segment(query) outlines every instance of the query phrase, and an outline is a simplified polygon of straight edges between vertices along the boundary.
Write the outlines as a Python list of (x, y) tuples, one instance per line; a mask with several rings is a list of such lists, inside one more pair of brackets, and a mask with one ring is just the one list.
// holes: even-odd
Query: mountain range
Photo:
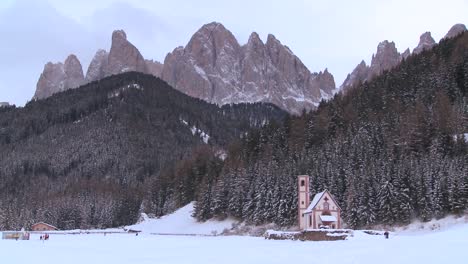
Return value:
[[(176, 166), (180, 161), (195, 157), (199, 159), (212, 153), (217, 154), (212, 162), (221, 162), (231, 142), (239, 139), (251, 130), (273, 122), (282, 122), (288, 113), (273, 105), (260, 103), (229, 105), (220, 107), (186, 95), (172, 88), (165, 82), (151, 75), (137, 72), (125, 72), (86, 84), (77, 89), (70, 89), (43, 99), (29, 102), (25, 107), (0, 107), (0, 229), (17, 229), (20, 222), (9, 222), (4, 219), (21, 219), (25, 221), (43, 219), (56, 224), (60, 228), (72, 229), (84, 224), (107, 226), (120, 225), (136, 221), (134, 212), (139, 210), (144, 189), (150, 187), (149, 181), (174, 170), (181, 171), (182, 167)], [(164, 213), (196, 198), (187, 192), (183, 197), (175, 198), (173, 205), (166, 204)], [(11, 208), (21, 205), (27, 212), (20, 215)], [(196, 179), (192, 179), (193, 185), (198, 184)], [(82, 218), (75, 217), (78, 211)]]
[[(339, 89), (346, 92), (350, 87), (379, 75), (384, 71), (394, 67), (411, 54), (409, 49), (400, 54), (396, 48), (394, 42), (384, 41), (379, 44), (369, 66), (363, 61), (349, 74), (338, 90), (333, 76), (327, 69), (318, 73), (312, 73), (292, 51), (270, 33), (265, 44), (255, 32), (251, 34), (246, 44), (240, 45), (232, 33), (220, 23), (212, 22), (201, 27), (191, 38), (185, 47), (177, 47), (165, 57), (164, 64), (157, 61), (145, 59), (134, 45), (128, 41), (126, 33), (122, 30), (117, 30), (112, 33), (110, 52), (102, 49), (97, 51), (89, 66), (85, 77), (81, 64), (75, 55), (71, 55), (62, 63), (47, 63), (38, 81), (34, 99), (41, 99), (64, 90), (77, 87), (85, 83), (95, 81), (111, 75), (129, 71), (136, 71), (150, 74), (159, 77), (176, 89), (188, 95), (219, 105), (247, 102), (267, 102), (272, 103), (293, 114), (300, 114), (302, 110), (316, 109), (321, 100), (331, 98)], [(419, 44), (413, 51), (413, 55), (436, 45), (429, 31), (421, 35)], [(463, 24), (457, 24), (452, 27), (444, 38), (450, 38), (467, 29)]]
[[(426, 220), (466, 210), (468, 193), (467, 140), (468, 130), (466, 104), (468, 92), (468, 32), (452, 33), (433, 46), (400, 55), (392, 42), (382, 42), (374, 59), (373, 76), (319, 104), (316, 110), (291, 116), (272, 103), (254, 103), (217, 105), (185, 94), (171, 87), (168, 81), (137, 71), (149, 71), (148, 63), (126, 39), (124, 32), (115, 31), (110, 53), (98, 51), (98, 56), (107, 59), (95, 60), (94, 76), (108, 76), (94, 80), (75, 89), (66, 89), (68, 83), (76, 85), (86, 79), (76, 57), (70, 55), (66, 63), (48, 66), (59, 74), (56, 88), (64, 91), (29, 102), (23, 107), (0, 107), (0, 229), (18, 229), (39, 221), (45, 221), (63, 229), (116, 227), (135, 223), (142, 211), (159, 217), (195, 200), (194, 215), (198, 219), (233, 217), (250, 224), (275, 223), (280, 226), (295, 226), (297, 214), (297, 175), (305, 174), (312, 175), (311, 194), (327, 188), (332, 192), (343, 210), (343, 219), (351, 227), (366, 227), (378, 224), (407, 224), (414, 218)], [(177, 49), (169, 57), (175, 58), (171, 68), (202, 66), (209, 83), (218, 80), (211, 75), (227, 73), (219, 64), (237, 57), (235, 45), (228, 32), (221, 29), (219, 24), (208, 24), (186, 47)], [(250, 44), (272, 64), (265, 69), (285, 69), (293, 56), (271, 36), (263, 46), (253, 35)], [(289, 80), (306, 76), (307, 71), (285, 73), (281, 71), (273, 76)], [(244, 58), (251, 56), (247, 44), (239, 47)], [(422, 47), (432, 43), (427, 32), (421, 39)], [(209, 48), (200, 46), (208, 35), (211, 40)], [(211, 55), (197, 56), (209, 50), (217, 51)], [(187, 69), (180, 74), (202, 74)], [(165, 75), (165, 69), (169, 62), (165, 62), (160, 74)], [(259, 61), (243, 59), (247, 65)], [(393, 67), (385, 62), (401, 61)], [(251, 75), (268, 79), (268, 74)], [(231, 80), (242, 80), (242, 73)]]
[[(340, 88), (341, 91), (345, 92), (352, 87), (362, 82), (370, 80), (383, 72), (391, 69), (398, 65), (401, 61), (408, 58), (411, 54), (418, 54), (433, 47), (436, 43), (432, 37), (430, 32), (425, 32), (420, 36), (420, 40), (418, 46), (414, 48), (412, 53), (410, 52), (409, 48), (400, 54), (397, 49), (394, 42), (390, 42), (387, 40), (383, 41), (378, 45), (376, 53), (372, 57), (370, 65), (367, 65), (364, 60), (360, 62), (350, 74), (346, 78)], [(467, 30), (466, 26), (462, 24), (455, 24), (442, 39), (451, 38)]]

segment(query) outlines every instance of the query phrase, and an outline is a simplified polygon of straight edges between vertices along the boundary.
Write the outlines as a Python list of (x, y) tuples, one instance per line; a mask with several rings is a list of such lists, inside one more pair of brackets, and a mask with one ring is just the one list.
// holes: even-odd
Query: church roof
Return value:
[(312, 212), (312, 211), (317, 204), (320, 200), (323, 195), (326, 191), (325, 189), (325, 191), (318, 193), (315, 195), (312, 201), (305, 211), (305, 213), (308, 213)]
[(339, 206), (335, 199), (334, 198), (328, 191), (329, 190), (325, 190), (321, 192), (316, 194), (313, 199), (309, 206), (307, 208), (304, 213), (311, 213), (312, 211), (321, 199), (324, 194), (327, 193), (328, 193), (331, 198), (339, 209)]

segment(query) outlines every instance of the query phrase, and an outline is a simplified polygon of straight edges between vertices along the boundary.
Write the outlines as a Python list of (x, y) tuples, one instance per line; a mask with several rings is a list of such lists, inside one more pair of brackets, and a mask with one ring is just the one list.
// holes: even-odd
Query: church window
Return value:
[(328, 200), (330, 200), (326, 197), (324, 198), (325, 202), (323, 204), (323, 209), (326, 211), (330, 210), (329, 209), (329, 205)]
[(305, 186), (305, 181), (303, 180), (301, 180), (301, 187), (304, 186)]

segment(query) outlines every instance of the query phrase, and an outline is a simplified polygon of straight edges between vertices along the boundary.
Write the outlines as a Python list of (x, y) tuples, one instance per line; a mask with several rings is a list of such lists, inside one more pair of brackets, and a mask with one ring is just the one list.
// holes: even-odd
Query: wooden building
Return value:
[(36, 223), (31, 226), (31, 230), (34, 231), (52, 231), (59, 230), (56, 227), (49, 224), (42, 222), (38, 222), (40, 223)]

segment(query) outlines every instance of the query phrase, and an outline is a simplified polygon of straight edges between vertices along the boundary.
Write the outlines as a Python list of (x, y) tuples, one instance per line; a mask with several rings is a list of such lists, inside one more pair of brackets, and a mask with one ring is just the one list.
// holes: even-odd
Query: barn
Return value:
[(59, 229), (54, 226), (43, 222), (38, 222), (40, 223), (36, 223), (31, 226), (31, 230), (34, 231), (54, 231)]

